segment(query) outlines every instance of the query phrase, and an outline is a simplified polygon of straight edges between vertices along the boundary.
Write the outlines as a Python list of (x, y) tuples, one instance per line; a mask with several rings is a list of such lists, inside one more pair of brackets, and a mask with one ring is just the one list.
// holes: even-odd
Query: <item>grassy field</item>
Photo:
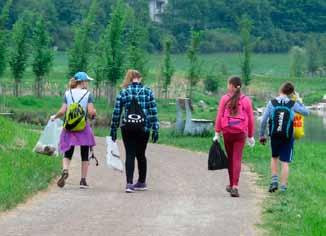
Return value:
[(21, 125), (18, 125), (0, 116), (0, 128), (1, 126), (0, 142), (0, 212), (14, 207), (19, 203), (24, 201), (38, 191), (47, 188), (52, 179), (59, 174), (61, 167), (60, 162), (61, 164), (60, 158), (55, 158), (39, 155), (32, 152), (33, 146), (36, 144), (39, 134)]
[[(324, 143), (318, 143), (298, 142), (295, 147), (295, 160), (290, 168), (289, 189), (285, 194), (278, 193), (270, 195), (269, 192), (264, 204), (263, 215), (264, 220), (261, 227), (268, 230), (269, 234), (274, 236), (278, 236), (282, 235), (287, 236), (298, 235), (321, 236), (325, 234), (326, 230), (326, 190), (325, 186), (326, 174), (326, 151)], [(246, 148), (244, 156), (244, 161), (256, 172), (261, 176), (259, 183), (263, 189), (267, 190), (270, 178), (269, 164), (270, 160), (270, 152), (269, 147), (257, 144), (253, 149)], [(211, 144), (211, 137), (187, 137), (175, 136), (170, 129), (161, 130), (160, 143), (207, 153)]]

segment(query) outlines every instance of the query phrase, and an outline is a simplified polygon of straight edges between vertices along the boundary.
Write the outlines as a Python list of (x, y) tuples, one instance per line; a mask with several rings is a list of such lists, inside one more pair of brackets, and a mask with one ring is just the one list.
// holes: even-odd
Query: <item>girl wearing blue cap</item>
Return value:
[[(66, 125), (61, 134), (59, 148), (60, 148), (60, 152), (64, 154), (63, 163), (63, 170), (61, 176), (57, 182), (57, 185), (61, 188), (65, 186), (65, 182), (69, 175), (68, 171), (72, 157), (74, 152), (75, 146), (80, 146), (82, 163), (81, 168), (81, 173), (80, 188), (87, 188), (88, 186), (86, 179), (88, 171), (89, 161), (89, 151), (91, 147), (95, 146), (95, 139), (91, 128), (87, 120), (87, 116), (92, 117), (92, 118), (96, 116), (96, 111), (93, 104), (93, 97), (91, 93), (87, 90), (88, 82), (92, 80), (85, 72), (77, 72), (74, 76), (69, 83), (69, 89), (65, 92), (62, 106), (58, 112), (55, 115), (51, 116), (51, 120), (53, 120), (65, 116), (69, 109), (70, 105), (71, 105), (77, 102), (83, 110), (85, 124), (77, 130), (69, 129)], [(67, 117), (64, 118), (67, 120)]]

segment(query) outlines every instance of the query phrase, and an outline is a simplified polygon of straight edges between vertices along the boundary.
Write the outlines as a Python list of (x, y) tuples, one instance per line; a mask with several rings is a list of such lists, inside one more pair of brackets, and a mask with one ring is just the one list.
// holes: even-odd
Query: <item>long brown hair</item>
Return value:
[(230, 114), (234, 116), (235, 115), (237, 115), (238, 111), (238, 105), (241, 94), (241, 87), (242, 85), (241, 78), (237, 76), (233, 76), (229, 78), (228, 83), (234, 86), (234, 92), (232, 96), (227, 103), (228, 107), (230, 110)]
[(132, 83), (133, 79), (139, 78), (138, 79), (142, 78), (141, 77), (141, 74), (137, 70), (129, 69), (126, 74), (123, 82), (121, 85), (122, 88), (126, 88)]

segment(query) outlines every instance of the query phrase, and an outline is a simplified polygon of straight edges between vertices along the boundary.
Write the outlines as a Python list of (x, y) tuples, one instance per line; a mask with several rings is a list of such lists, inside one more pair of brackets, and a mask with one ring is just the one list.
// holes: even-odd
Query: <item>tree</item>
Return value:
[(53, 59), (53, 51), (51, 47), (51, 39), (46, 29), (46, 25), (44, 19), (40, 16), (36, 21), (33, 34), (33, 71), (36, 77), (35, 80), (35, 88), (36, 96), (41, 97), (43, 89), (43, 82), (44, 76), (48, 74), (52, 65)]
[(93, 0), (86, 18), (82, 23), (82, 24), (75, 29), (74, 42), (73, 46), (69, 53), (69, 60), (68, 64), (69, 68), (69, 73), (70, 77), (79, 71), (87, 71), (89, 64), (89, 58), (92, 51), (91, 36), (98, 6), (97, 0)]
[(8, 20), (9, 16), (9, 11), (12, 4), (12, 0), (7, 0), (7, 1), (2, 9), (0, 17), (0, 77), (2, 76), (6, 68), (6, 64), (7, 62), (6, 58), (7, 54), (7, 37), (6, 24)]
[[(111, 20), (108, 25), (104, 33), (103, 39), (105, 43), (105, 64), (104, 69), (107, 82), (107, 94), (109, 103), (112, 104), (114, 99), (115, 94), (115, 90), (117, 82), (122, 78), (124, 70), (125, 60), (125, 53), (123, 45), (123, 35), (125, 28), (126, 10), (126, 5), (120, 0), (118, 0), (114, 8), (112, 13)], [(108, 90), (111, 89), (111, 91)]]
[(321, 38), (319, 44), (320, 45), (319, 48), (320, 54), (321, 64), (325, 71), (326, 69), (326, 36), (325, 36)]
[(244, 15), (241, 19), (239, 23), (241, 39), (242, 39), (242, 51), (241, 68), (242, 76), (245, 84), (247, 87), (250, 83), (251, 77), (251, 55), (252, 51), (251, 36), (252, 22), (248, 17)]
[(319, 66), (319, 50), (317, 41), (315, 37), (309, 37), (307, 40), (305, 47), (306, 51), (307, 61), (306, 59), (307, 65), (307, 70), (313, 77)]
[(303, 76), (305, 72), (306, 58), (306, 53), (305, 49), (295, 46), (290, 50), (290, 76), (293, 77), (297, 77), (299, 78)]
[(171, 52), (172, 42), (170, 39), (166, 39), (164, 43), (164, 55), (163, 64), (161, 68), (161, 72), (163, 76), (164, 80), (163, 84), (165, 96), (165, 98), (167, 98), (168, 92), (168, 88), (171, 82), (171, 79), (174, 73), (174, 68), (172, 64), (171, 56)]
[(188, 54), (189, 64), (190, 62), (187, 78), (189, 82), (189, 86), (188, 95), (190, 99), (192, 98), (194, 85), (195, 86), (197, 84), (200, 78), (201, 70), (201, 63), (199, 60), (198, 55), (200, 43), (200, 39), (201, 35), (200, 32), (192, 31), (191, 34), (191, 42), (188, 50)]
[(14, 92), (14, 96), (19, 96), (20, 92), (19, 85), (20, 84), (24, 74), (27, 65), (28, 55), (28, 49), (27, 26), (25, 22), (24, 18), (22, 18), (16, 22), (13, 28), (12, 35), (12, 44), (9, 62), (10, 68), (11, 66), (11, 71), (14, 78), (15, 83)]
[(142, 21), (136, 17), (133, 9), (131, 8), (127, 18), (128, 20), (127, 24), (129, 24), (127, 35), (128, 40), (127, 42), (128, 46), (127, 59), (128, 63), (128, 67), (138, 70), (145, 78), (148, 72), (146, 67), (147, 61), (148, 63), (147, 54), (145, 48), (148, 41), (148, 33), (146, 28), (142, 25)]
[(219, 80), (221, 76), (221, 75), (216, 72), (213, 67), (209, 72), (207, 72), (205, 80), (204, 79), (205, 90), (209, 92), (216, 93), (218, 92), (219, 84)]

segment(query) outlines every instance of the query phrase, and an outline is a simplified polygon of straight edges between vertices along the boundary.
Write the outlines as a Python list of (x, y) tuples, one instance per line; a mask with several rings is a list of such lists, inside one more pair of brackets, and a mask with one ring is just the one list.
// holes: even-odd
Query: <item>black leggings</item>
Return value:
[[(80, 147), (81, 155), (81, 160), (84, 161), (89, 161), (89, 153), (90, 147), (88, 146), (82, 146)], [(75, 147), (73, 146), (71, 146), (69, 150), (65, 152), (65, 153), (64, 157), (71, 160), (74, 152)]]
[(129, 132), (125, 131), (122, 127), (121, 132), (122, 130), (122, 136), (126, 152), (126, 173), (127, 183), (131, 184), (132, 182), (133, 184), (133, 177), (135, 165), (135, 158), (137, 159), (139, 172), (139, 177), (138, 181), (142, 183), (146, 183), (147, 166), (147, 162), (145, 154), (146, 149), (149, 138), (149, 132), (143, 132), (137, 133)]

